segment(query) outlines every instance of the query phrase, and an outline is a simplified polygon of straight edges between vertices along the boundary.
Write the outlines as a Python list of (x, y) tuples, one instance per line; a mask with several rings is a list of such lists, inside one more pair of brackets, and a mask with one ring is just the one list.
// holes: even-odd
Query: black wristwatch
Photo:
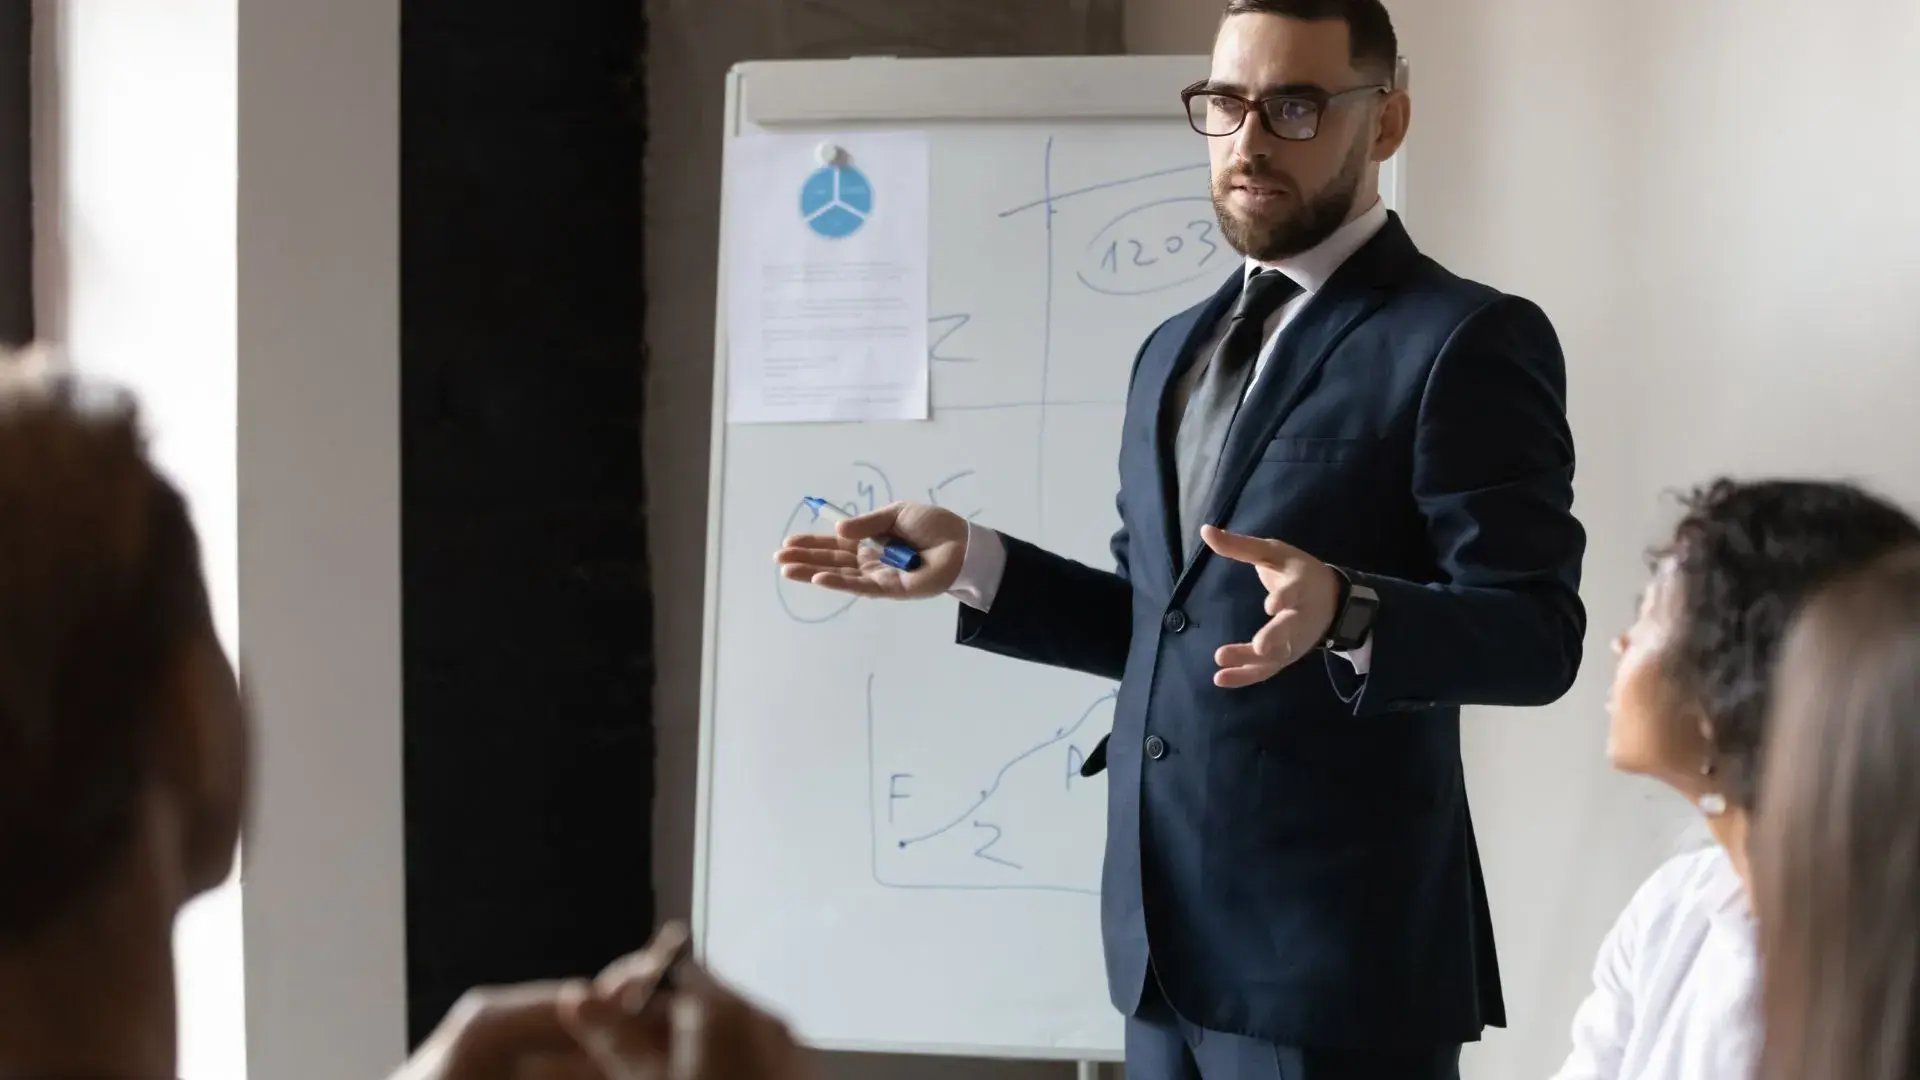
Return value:
[(1326, 650), (1336, 652), (1352, 652), (1362, 647), (1369, 639), (1379, 607), (1379, 598), (1377, 592), (1363, 583), (1355, 582), (1348, 572), (1338, 567), (1331, 567), (1339, 580), (1340, 585), (1335, 614), (1323, 646)]

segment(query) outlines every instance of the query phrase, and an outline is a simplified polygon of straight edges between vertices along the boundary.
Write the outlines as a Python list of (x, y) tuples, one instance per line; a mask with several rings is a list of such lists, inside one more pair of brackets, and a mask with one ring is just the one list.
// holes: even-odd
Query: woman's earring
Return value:
[[(1699, 771), (1702, 778), (1712, 778), (1716, 771), (1715, 757), (1711, 750), (1713, 743), (1713, 732), (1711, 724), (1703, 717), (1700, 723), (1700, 734), (1709, 749), (1700, 764)], [(1711, 817), (1718, 817), (1727, 811), (1727, 802), (1724, 796), (1717, 792), (1711, 792), (1701, 796), (1696, 800), (1696, 804), (1702, 812)]]

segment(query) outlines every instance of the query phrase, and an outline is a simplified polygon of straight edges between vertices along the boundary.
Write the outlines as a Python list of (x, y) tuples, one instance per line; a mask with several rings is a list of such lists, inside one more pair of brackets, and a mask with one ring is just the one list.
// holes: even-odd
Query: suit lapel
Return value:
[(1245, 271), (1242, 263), (1209, 300), (1173, 318), (1155, 338), (1156, 345), (1144, 359), (1139, 388), (1152, 411), (1151, 424), (1158, 498), (1151, 500), (1159, 518), (1159, 527), (1170, 579), (1179, 570), (1184, 556), (1178, 529), (1176, 470), (1174, 466), (1167, 409), (1169, 395), (1180, 377), (1191, 367), (1200, 348), (1211, 338), (1240, 295)]
[[(1205, 520), (1217, 526), (1226, 521), (1267, 444), (1304, 396), (1327, 361), (1349, 332), (1380, 308), (1417, 253), (1396, 214), (1380, 232), (1345, 263), (1282, 332), (1275, 351), (1256, 380), (1231, 429), (1223, 450)], [(1197, 543), (1193, 552), (1176, 552), (1176, 564), (1184, 566), (1175, 588), (1186, 583), (1210, 551)]]

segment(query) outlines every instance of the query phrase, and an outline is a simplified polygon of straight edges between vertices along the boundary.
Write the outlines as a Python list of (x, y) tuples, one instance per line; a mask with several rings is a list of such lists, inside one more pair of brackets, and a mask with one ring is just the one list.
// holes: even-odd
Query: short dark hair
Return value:
[(0, 948), (24, 940), (100, 886), (131, 838), (141, 788), (153, 763), (153, 732), (166, 680), (195, 637), (213, 632), (196, 540), (183, 500), (148, 462), (132, 403), (62, 379), (22, 376), (15, 361), (0, 353), (0, 882)]
[(1809, 602), (1782, 650), (1764, 800), (1751, 843), (1764, 970), (1763, 1065), (1758, 1075), (1769, 1080), (1840, 1077), (1850, 1080), (1907, 1080), (1920, 1074), (1920, 953), (1913, 948), (1920, 926), (1920, 789), (1914, 782), (1920, 767), (1920, 549), (1906, 549), (1831, 587)]
[(1711, 752), (1723, 795), (1736, 806), (1752, 810), (1759, 782), (1761, 750), (1775, 659), (1794, 616), (1808, 597), (1837, 577), (1855, 571), (1888, 552), (1920, 540), (1920, 524), (1897, 507), (1853, 485), (1834, 482), (1786, 481), (1738, 482), (1722, 478), (1683, 497), (1686, 511), (1669, 544), (1655, 553), (1655, 559), (1672, 559), (1679, 612), (1675, 636), (1664, 657), (1665, 670), (1679, 688), (1703, 709), (1711, 725)]
[(1264, 14), (1311, 21), (1339, 19), (1347, 24), (1350, 36), (1350, 61), (1356, 69), (1376, 73), (1389, 83), (1393, 80), (1398, 60), (1398, 42), (1391, 18), (1381, 0), (1228, 0), (1225, 17), (1248, 14)]

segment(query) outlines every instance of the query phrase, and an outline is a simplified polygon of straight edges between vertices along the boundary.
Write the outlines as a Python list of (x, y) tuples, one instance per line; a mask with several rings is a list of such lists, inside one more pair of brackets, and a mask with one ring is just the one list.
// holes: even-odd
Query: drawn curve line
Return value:
[[(999, 892), (1022, 891), (1098, 897), (1100, 890), (1081, 887), (1043, 884), (971, 884), (903, 883), (889, 881), (882, 877), (879, 868), (878, 815), (873, 806), (875, 767), (873, 688), (875, 676), (869, 673), (866, 688), (869, 793), (870, 873), (875, 884), (888, 889), (916, 891)], [(1101, 702), (1095, 702), (1096, 709)]]
[[(787, 580), (780, 566), (774, 566), (773, 570), (776, 600), (789, 618), (802, 625), (821, 625), (832, 621), (844, 615), (858, 603), (859, 597), (855, 596), (850, 597), (826, 614), (815, 616), (801, 615), (788, 601), (786, 586), (796, 584)], [(803, 516), (812, 512), (803, 499), (790, 514), (783, 535), (790, 535)]]
[(1093, 292), (1114, 297), (1136, 297), (1171, 290), (1207, 276), (1207, 270), (1200, 269), (1185, 277), (1164, 284), (1136, 290), (1125, 290), (1113, 289), (1101, 286), (1088, 279), (1082, 271), (1076, 271), (1076, 276), (1083, 286)]
[(985, 805), (999, 789), (1008, 773), (1016, 766), (1038, 754), (1067, 740), (1087, 722), (1101, 706), (1116, 699), (1117, 693), (1108, 693), (1088, 707), (1072, 725), (1057, 731), (1054, 737), (1023, 753), (1000, 768), (990, 786), (982, 792), (980, 799), (970, 806), (951, 823), (942, 828), (926, 834), (898, 841), (898, 847), (904, 848), (936, 838), (957, 828), (971, 819), (975, 812)]
[[(869, 483), (856, 480), (856, 486), (869, 500), (869, 504), (864, 510), (855, 503), (841, 508), (856, 515), (894, 501), (894, 491), (890, 478), (884, 470), (874, 463), (856, 460), (850, 465), (854, 470), (864, 469), (873, 473), (878, 483)], [(785, 586), (792, 584), (784, 576), (780, 567), (776, 566), (774, 572), (776, 598), (782, 609), (793, 621), (805, 625), (820, 625), (834, 620), (845, 614), (859, 602), (859, 596), (850, 597), (827, 614), (816, 616), (805, 616), (796, 611), (788, 600)], [(817, 521), (818, 517), (802, 498), (789, 517), (781, 536), (791, 535), (804, 514)]]

